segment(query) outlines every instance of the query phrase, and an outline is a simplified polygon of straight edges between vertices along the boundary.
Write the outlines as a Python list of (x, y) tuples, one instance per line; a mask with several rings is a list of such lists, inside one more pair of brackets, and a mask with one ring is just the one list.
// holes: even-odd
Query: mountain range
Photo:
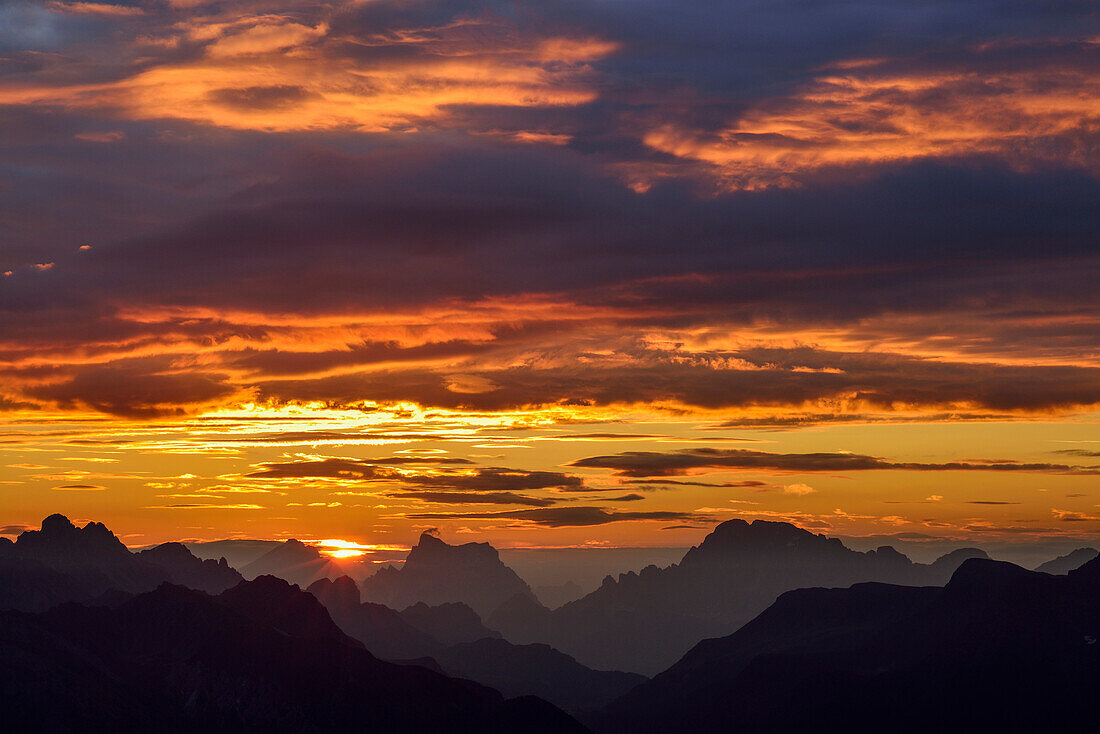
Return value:
[(327, 608), (341, 629), (382, 659), (405, 661), (433, 667), (452, 676), (471, 680), (493, 687), (507, 696), (536, 695), (575, 715), (591, 712), (623, 694), (646, 678), (635, 674), (589, 669), (572, 658), (545, 645), (514, 645), (502, 639), (499, 633), (484, 627), (475, 611), (464, 604), (455, 602), (432, 606), (420, 602), (399, 612), (382, 605), (360, 601), (360, 592), (354, 581), (346, 576), (332, 581), (322, 578), (307, 590)]
[(384, 663), (341, 632), (315, 597), (274, 577), (261, 577), (214, 596), (167, 583), (115, 606), (62, 605), (44, 613), (0, 612), (0, 702), (9, 732), (116, 732), (120, 731), (193, 732), (316, 732), (358, 730), (412, 734), (419, 732), (580, 733), (586, 729), (547, 702), (532, 697), (507, 700), (494, 690), (421, 667)]
[(974, 558), (963, 562), (945, 587), (915, 587), (870, 583), (835, 589), (803, 589), (784, 593), (768, 610), (730, 636), (703, 641), (668, 670), (629, 692), (590, 720), (600, 734), (660, 734), (739, 732), (800, 732), (824, 729), (851, 732), (914, 732), (947, 731), (990, 732), (1082, 731), (1094, 729), (1096, 685), (1100, 676), (1100, 560), (1095, 559), (1064, 577), (1029, 571), (1007, 563)]
[(133, 594), (151, 590), (166, 581), (213, 593), (218, 593), (240, 582), (243, 578), (223, 560), (199, 560), (180, 543), (167, 543), (135, 554), (131, 552), (102, 523), (90, 522), (80, 529), (62, 515), (56, 514), (43, 519), (40, 530), (28, 530), (19, 535), (16, 541), (0, 544), (0, 609), (17, 609), (27, 611), (44, 611), (64, 602), (88, 602), (108, 593)]
[(1084, 547), (1077, 549), (1069, 553), (1046, 562), (1036, 567), (1035, 571), (1059, 575), (1065, 575), (1097, 557), (1098, 553), (1097, 549)]
[(870, 581), (910, 585), (943, 585), (963, 560), (987, 556), (979, 549), (959, 549), (930, 564), (917, 564), (888, 546), (862, 553), (848, 549), (839, 540), (803, 530), (788, 523), (734, 519), (718, 525), (699, 546), (690, 549), (679, 563), (663, 568), (652, 566), (614, 578), (608, 576), (598, 590), (552, 611), (544, 607), (532, 595), (519, 594), (494, 610), (486, 622), (515, 644), (546, 643), (592, 668), (629, 671), (651, 676), (670, 666), (700, 640), (731, 633), (763, 611), (783, 592), (802, 587), (844, 587)]
[[(958, 549), (929, 564), (916, 564), (887, 546), (863, 553), (783, 522), (724, 522), (676, 564), (608, 577), (597, 591), (551, 611), (487, 543), (450, 544), (424, 533), (401, 568), (386, 568), (358, 584), (312, 546), (296, 541), (241, 546), (257, 555), (241, 575), (223, 559), (199, 559), (179, 542), (131, 552), (100, 522), (78, 527), (59, 514), (12, 541), (0, 538), (0, 611), (0, 699), (17, 731), (324, 731), (368, 724), (376, 731), (582, 732), (575, 715), (600, 733), (801, 731), (841, 720), (848, 731), (878, 731), (886, 720), (893, 731), (1072, 729), (1100, 675), (1100, 562), (1094, 549), (1081, 548), (1030, 571), (989, 559), (978, 549)], [(305, 592), (291, 580), (311, 581)]]

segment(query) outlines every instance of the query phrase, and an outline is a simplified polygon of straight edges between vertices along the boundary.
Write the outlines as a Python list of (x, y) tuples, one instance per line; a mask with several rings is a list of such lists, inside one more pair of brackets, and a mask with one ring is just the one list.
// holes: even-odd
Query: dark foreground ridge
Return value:
[(470, 682), (452, 679), (426, 668), (381, 662), (339, 630), (315, 597), (274, 577), (260, 577), (215, 597), (168, 583), (112, 608), (67, 604), (42, 614), (0, 612), (0, 706), (5, 713), (5, 729), (16, 732), (150, 732), (181, 733), (374, 731), (401, 733), (434, 732), (579, 734), (586, 729), (554, 706), (534, 698), (505, 699), (498, 692)]
[(1094, 560), (1063, 577), (1034, 572), (1006, 563), (972, 558), (959, 567), (946, 587), (908, 587), (871, 583), (840, 589), (803, 589), (786, 593), (765, 612), (731, 636), (703, 641), (673, 667), (608, 706), (592, 723), (600, 734), (659, 734), (834, 731), (857, 732), (992, 732), (1082, 731), (1095, 729), (1095, 699), (1100, 668), (1100, 560)]

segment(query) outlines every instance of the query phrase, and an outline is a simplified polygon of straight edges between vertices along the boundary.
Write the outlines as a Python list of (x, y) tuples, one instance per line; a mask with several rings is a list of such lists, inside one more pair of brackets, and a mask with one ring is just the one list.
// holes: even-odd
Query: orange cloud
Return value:
[(872, 59), (860, 64), (845, 63), (789, 96), (760, 102), (725, 129), (712, 133), (669, 123), (657, 124), (642, 137), (649, 147), (676, 157), (711, 164), (727, 188), (751, 189), (794, 184), (797, 175), (817, 169), (894, 162), (922, 158), (991, 153), (1006, 154), (1020, 164), (1047, 156), (1037, 139), (1067, 137), (1065, 144), (1049, 147), (1058, 161), (1093, 167), (1096, 161), (1083, 143), (1074, 147), (1073, 134), (1100, 125), (1100, 78), (1087, 69), (1064, 68), (1014, 69), (995, 73), (976, 69), (904, 72), (892, 67), (888, 60)]
[[(181, 63), (155, 64), (117, 82), (75, 85), (8, 85), (0, 91), (0, 104), (39, 105), (116, 110), (121, 116), (136, 119), (177, 119), (241, 130), (287, 131), (329, 129), (348, 129), (371, 132), (406, 129), (448, 117), (448, 105), (491, 105), (513, 107), (576, 105), (594, 99), (587, 63), (613, 52), (617, 44), (590, 38), (515, 39), (504, 29), (474, 21), (433, 29), (422, 29), (375, 40), (332, 36), (326, 22), (311, 26), (276, 15), (223, 21), (202, 17), (173, 32), (177, 34), (149, 39), (149, 43), (175, 45), (182, 39), (205, 44), (202, 55)], [(359, 45), (424, 46), (423, 52), (376, 61), (360, 60), (354, 51)]]

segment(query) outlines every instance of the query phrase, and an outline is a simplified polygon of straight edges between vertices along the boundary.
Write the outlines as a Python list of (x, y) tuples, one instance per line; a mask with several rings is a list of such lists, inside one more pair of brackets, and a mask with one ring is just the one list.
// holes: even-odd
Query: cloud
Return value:
[(791, 494), (800, 496), (804, 496), (816, 492), (815, 488), (803, 483), (797, 483), (784, 486), (783, 490), (784, 494)]
[[(553, 471), (535, 471), (496, 467), (464, 468), (473, 463), (464, 459), (428, 456), (415, 456), (359, 460), (331, 458), (262, 464), (247, 476), (251, 478), (276, 479), (320, 478), (345, 482), (383, 482), (419, 488), (387, 495), (393, 497), (409, 497), (433, 502), (464, 503), (518, 504), (542, 507), (554, 504), (553, 500), (522, 495), (521, 491), (552, 489), (569, 492), (584, 491), (583, 479), (575, 476)], [(412, 468), (418, 465), (437, 467), (428, 471)]]
[(106, 487), (100, 485), (80, 484), (72, 484), (68, 485), (62, 485), (53, 487), (54, 490), (65, 491), (101, 491), (106, 490)]
[(695, 513), (675, 512), (671, 511), (631, 512), (611, 510), (601, 507), (590, 507), (560, 507), (526, 510), (484, 513), (417, 513), (407, 515), (411, 519), (472, 519), (517, 521), (545, 527), (580, 527), (601, 525), (617, 522), (640, 521), (694, 520), (703, 518)]
[(547, 507), (555, 504), (554, 500), (533, 497), (510, 492), (437, 491), (404, 491), (384, 494), (385, 496), (398, 499), (405, 498), (414, 499), (439, 504), (485, 504), (508, 505), (523, 505), (535, 507)]
[(219, 504), (192, 503), (188, 504), (176, 504), (157, 506), (150, 506), (145, 509), (211, 510), (217, 509), (226, 510), (251, 510), (264, 509), (264, 506), (253, 504)]
[(0, 409), (94, 410), (133, 419), (184, 415), (243, 402), (357, 404), (367, 400), (479, 411), (551, 406), (587, 408), (639, 405), (688, 410), (729, 425), (779, 428), (828, 423), (1022, 419), (1088, 409), (1100, 393), (1093, 300), (1100, 187), (1095, 169), (1097, 44), (1087, 3), (1056, 10), (995, 3), (851, 6), (781, 2), (734, 8), (712, 3), (687, 16), (672, 2), (547, 4), (334, 2), (174, 3), (171, 8), (100, 3), (10, 4), (0, 9), (0, 160), (4, 160), (0, 214), (8, 226), (0, 303)]
[(260, 464), (258, 469), (248, 474), (249, 477), (280, 479), (293, 478), (307, 478), (360, 479), (364, 480), (383, 479), (402, 475), (387, 468), (396, 466), (415, 465), (468, 465), (473, 463), (468, 460), (450, 457), (386, 457), (375, 459), (358, 459), (326, 458), (286, 462), (274, 462)]
[(1056, 509), (1052, 509), (1051, 511), (1055, 519), (1061, 522), (1096, 522), (1100, 521), (1100, 515), (1084, 513), (1075, 511)]
[(744, 480), (725, 482), (714, 482), (661, 479), (636, 479), (628, 481), (631, 486), (692, 486), (722, 488), (759, 488), (771, 486), (767, 483), (757, 480)]
[(1078, 475), (1095, 475), (1100, 471), (1092, 467), (1047, 463), (1026, 463), (1009, 460), (960, 461), (939, 463), (897, 462), (877, 457), (850, 453), (829, 453), (783, 454), (751, 450), (698, 448), (671, 452), (638, 451), (579, 459), (570, 464), (575, 467), (611, 469), (617, 476), (630, 477), (680, 476), (696, 470), (746, 470), (788, 472), (832, 472), (886, 470), (919, 471), (968, 471), (1033, 472)]

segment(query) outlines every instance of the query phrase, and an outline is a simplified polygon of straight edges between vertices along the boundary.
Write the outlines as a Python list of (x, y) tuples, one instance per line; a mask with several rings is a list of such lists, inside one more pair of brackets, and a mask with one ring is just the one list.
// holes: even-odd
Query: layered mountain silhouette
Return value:
[(224, 557), (231, 566), (238, 569), (243, 568), (280, 544), (281, 541), (246, 539), (229, 539), (223, 540), (185, 543), (186, 547), (196, 556), (202, 559), (211, 559), (216, 560)]
[(445, 645), (453, 645), (476, 641), (486, 638), (501, 638), (500, 633), (485, 626), (477, 613), (467, 605), (460, 602), (454, 602), (431, 606), (421, 601), (399, 612), (401, 618), (415, 628), (431, 636)]
[(179, 543), (168, 543), (136, 554), (131, 552), (103, 524), (92, 522), (81, 528), (74, 526), (64, 515), (51, 515), (42, 522), (41, 529), (23, 532), (14, 543), (0, 545), (0, 609), (18, 609), (26, 611), (43, 611), (64, 602), (92, 602), (111, 592), (133, 594), (151, 590), (166, 581), (217, 594), (241, 581), (242, 577), (223, 560), (199, 560)]
[(852, 551), (838, 540), (803, 530), (787, 523), (735, 519), (719, 524), (700, 545), (687, 551), (680, 563), (661, 569), (651, 565), (638, 573), (621, 574), (616, 580), (608, 575), (600, 589), (551, 612), (529, 595), (518, 595), (496, 609), (486, 622), (515, 644), (542, 642), (573, 656), (585, 666), (653, 675), (671, 665), (702, 639), (731, 633), (768, 607), (782, 592), (802, 587), (846, 587), (855, 583), (871, 581), (910, 585), (943, 585), (963, 560), (987, 555), (978, 549), (959, 549), (931, 564), (917, 564), (888, 546), (867, 552)]
[(174, 583), (213, 594), (217, 594), (238, 584), (244, 578), (234, 568), (230, 567), (225, 558), (201, 560), (192, 554), (183, 544), (171, 542), (138, 552), (137, 558), (166, 570), (169, 579)]
[(501, 562), (497, 550), (487, 543), (470, 543), (452, 546), (430, 533), (424, 533), (409, 553), (402, 568), (385, 565), (374, 575), (364, 580), (361, 587), (363, 599), (401, 610), (422, 601), (431, 606), (453, 602), (463, 602), (484, 618), (513, 596), (520, 595), (533, 597), (530, 587), (511, 569)]
[(350, 577), (344, 576), (335, 580), (321, 579), (309, 586), (307, 591), (323, 603), (335, 621), (344, 632), (362, 643), (377, 657), (387, 660), (409, 660), (435, 656), (445, 647), (439, 640), (409, 623), (396, 611), (380, 604), (360, 602), (360, 590)]
[(1098, 553), (1097, 549), (1084, 547), (1077, 549), (1065, 555), (1057, 557), (1038, 566), (1035, 571), (1057, 575), (1065, 575), (1097, 557)]
[(311, 732), (367, 730), (381, 732), (584, 732), (584, 727), (550, 704), (535, 698), (505, 699), (499, 692), (470, 682), (452, 679), (422, 667), (381, 662), (339, 630), (313, 596), (276, 578), (266, 577), (242, 583), (216, 597), (168, 583), (113, 608), (67, 604), (41, 614), (0, 612), (0, 706), (5, 712), (5, 728), (19, 732), (116, 732), (120, 731), (195, 732)]
[(945, 587), (910, 587), (865, 582), (845, 589), (805, 589), (788, 592), (760, 616), (730, 636), (701, 642), (673, 667), (614, 702), (593, 719), (596, 730), (602, 733), (797, 732), (836, 728), (851, 732), (1006, 731), (1083, 731), (1095, 728), (1095, 697), (1100, 668), (1100, 562), (1095, 559), (1065, 576), (1053, 576), (990, 560), (969, 559), (960, 566)]
[(434, 657), (440, 667), (450, 675), (473, 680), (496, 689), (506, 696), (536, 695), (576, 715), (582, 716), (607, 704), (646, 680), (643, 675), (614, 671), (598, 671), (585, 667), (569, 656), (543, 644), (514, 645), (500, 638), (487, 638), (451, 646)]
[(399, 612), (379, 604), (360, 601), (359, 589), (353, 580), (346, 576), (333, 580), (318, 580), (307, 591), (327, 608), (340, 628), (380, 658), (434, 667), (447, 674), (493, 687), (508, 696), (536, 695), (572, 713), (582, 713), (599, 708), (644, 680), (643, 676), (621, 672), (591, 670), (570, 657), (545, 645), (513, 645), (500, 638), (500, 634), (485, 627), (476, 613), (463, 603), (449, 603), (435, 606), (419, 603)]
[(316, 548), (294, 539), (281, 543), (240, 569), (243, 576), (247, 579), (253, 579), (263, 575), (273, 575), (305, 588), (319, 579), (339, 577), (345, 573), (329, 557), (323, 554)]

